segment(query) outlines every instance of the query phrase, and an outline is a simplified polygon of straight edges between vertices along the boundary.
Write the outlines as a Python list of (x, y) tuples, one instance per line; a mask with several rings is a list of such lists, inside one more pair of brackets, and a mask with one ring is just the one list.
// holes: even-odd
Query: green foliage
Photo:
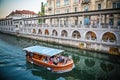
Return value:
[[(42, 1), (41, 3), (41, 13), (39, 10), (38, 15), (40, 16), (44, 16), (45, 14), (45, 4), (44, 6)], [(44, 23), (46, 21), (43, 19), (44, 20), (40, 19), (37, 21), (40, 23)]]
[(43, 19), (39, 19), (38, 22), (41, 23), (45, 23), (45, 19), (41, 20)]
[(44, 16), (45, 14), (45, 4), (44, 6), (42, 1), (41, 3), (41, 13), (39, 10), (39, 14), (38, 12), (39, 16)]

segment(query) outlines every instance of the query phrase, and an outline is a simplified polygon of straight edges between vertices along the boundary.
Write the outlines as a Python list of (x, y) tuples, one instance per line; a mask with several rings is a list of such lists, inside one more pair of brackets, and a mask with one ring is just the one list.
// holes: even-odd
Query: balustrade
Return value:
[(92, 24), (88, 25), (77, 24), (79, 25), (71, 24), (64, 24), (66, 25), (62, 24), (58, 25), (60, 24), (51, 24), (43, 23), (41, 24), (24, 24), (25, 27), (31, 27), (29, 26), (34, 27), (61, 27), (66, 28), (64, 27), (75, 28), (99, 28), (97, 29), (101, 28), (106, 29), (104, 28), (109, 29), (120, 29), (120, 26), (114, 26), (106, 24), (100, 24), (102, 25), (97, 24), (99, 25), (94, 25), (93, 24), (91, 25)]

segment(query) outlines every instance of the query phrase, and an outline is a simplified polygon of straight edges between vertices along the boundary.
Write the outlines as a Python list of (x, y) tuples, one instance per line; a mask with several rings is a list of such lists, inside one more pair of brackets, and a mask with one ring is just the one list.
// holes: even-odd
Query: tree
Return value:
[[(45, 14), (45, 4), (44, 6), (43, 2), (41, 2), (41, 13), (39, 10), (38, 15), (40, 16), (44, 16)], [(42, 19), (39, 19), (39, 23), (45, 22), (45, 20), (42, 21)]]
[(43, 2), (41, 2), (41, 13), (39, 10), (39, 14), (38, 12), (39, 16), (44, 16), (45, 14), (45, 5), (44, 7)]

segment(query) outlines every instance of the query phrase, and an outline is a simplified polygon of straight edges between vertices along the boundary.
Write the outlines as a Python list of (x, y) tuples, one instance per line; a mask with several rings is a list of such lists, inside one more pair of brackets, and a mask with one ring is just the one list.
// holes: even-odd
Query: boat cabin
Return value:
[(32, 46), (30, 47), (29, 47), (22, 49), (26, 51), (26, 59), (27, 61), (37, 65), (46, 67), (47, 69), (55, 72), (64, 72), (72, 70), (74, 66), (73, 60), (71, 58), (60, 55), (64, 52), (64, 50), (51, 48), (42, 46)]

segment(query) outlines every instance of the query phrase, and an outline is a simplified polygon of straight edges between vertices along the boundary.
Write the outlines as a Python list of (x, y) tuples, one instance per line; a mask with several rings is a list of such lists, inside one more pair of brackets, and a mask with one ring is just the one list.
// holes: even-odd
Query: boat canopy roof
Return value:
[(41, 55), (48, 56), (53, 56), (61, 53), (65, 50), (56, 49), (42, 46), (33, 46), (25, 48), (23, 50), (34, 53), (37, 53)]

